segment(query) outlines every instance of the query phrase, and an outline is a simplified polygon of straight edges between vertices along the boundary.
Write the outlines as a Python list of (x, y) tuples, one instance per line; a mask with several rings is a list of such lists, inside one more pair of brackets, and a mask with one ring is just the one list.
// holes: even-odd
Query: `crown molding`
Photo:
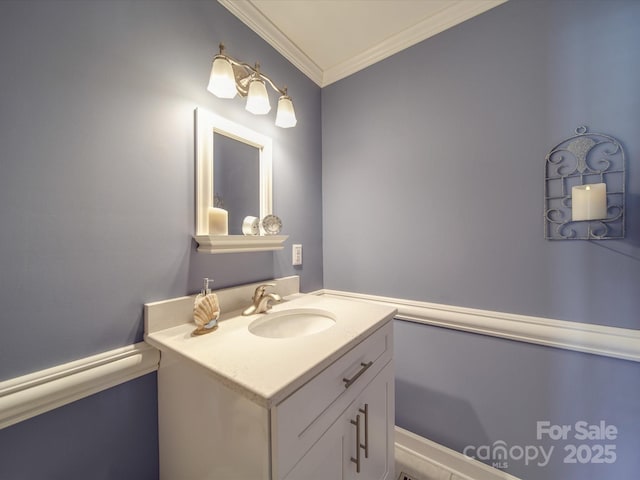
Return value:
[(501, 4), (508, 0), (488, 0), (484, 2), (471, 2), (460, 0), (449, 4), (445, 9), (407, 29), (402, 31), (379, 44), (350, 59), (324, 71), (323, 76), (323, 87), (335, 82), (376, 63), (390, 56), (414, 45)]
[(280, 53), (309, 78), (317, 84), (322, 87), (323, 73), (321, 68), (316, 64), (269, 20), (248, 0), (218, 0), (218, 2)]
[(286, 58), (303, 73), (322, 88), (361, 70), (398, 52), (486, 11), (506, 2), (508, 0), (488, 0), (480, 2), (470, 2), (463, 0), (452, 1), (445, 9), (356, 56), (324, 71), (280, 30), (256, 8), (250, 0), (217, 0), (223, 6), (250, 28)]

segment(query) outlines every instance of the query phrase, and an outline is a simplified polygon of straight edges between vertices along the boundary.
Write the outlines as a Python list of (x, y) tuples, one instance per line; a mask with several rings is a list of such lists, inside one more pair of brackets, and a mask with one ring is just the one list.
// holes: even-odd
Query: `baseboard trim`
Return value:
[(535, 344), (638, 362), (640, 362), (640, 330), (628, 329), (505, 313), (408, 300), (325, 289), (315, 293), (324, 295), (385, 304), (393, 306), (398, 310), (397, 319), (508, 339)]
[(0, 430), (40, 414), (157, 370), (160, 356), (159, 351), (145, 343), (141, 342), (29, 374), (0, 382)]
[(421, 480), (434, 480), (455, 478), (457, 480), (519, 480), (518, 478), (507, 473), (492, 467), (406, 430), (395, 426), (395, 443), (396, 475), (403, 471), (412, 475)]

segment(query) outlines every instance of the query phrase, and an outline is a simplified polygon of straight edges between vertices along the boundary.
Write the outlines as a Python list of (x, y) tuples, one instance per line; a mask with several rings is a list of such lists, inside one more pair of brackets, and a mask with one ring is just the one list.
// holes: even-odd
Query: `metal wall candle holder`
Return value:
[[(597, 133), (587, 133), (587, 126), (579, 126), (575, 131), (575, 135), (563, 141), (551, 149), (545, 159), (545, 238), (552, 240), (590, 240), (621, 239), (625, 236), (624, 219), (625, 195), (625, 153), (619, 141), (610, 136)], [(605, 218), (586, 220), (572, 220), (573, 197), (572, 187), (596, 184), (606, 183), (606, 197)]]

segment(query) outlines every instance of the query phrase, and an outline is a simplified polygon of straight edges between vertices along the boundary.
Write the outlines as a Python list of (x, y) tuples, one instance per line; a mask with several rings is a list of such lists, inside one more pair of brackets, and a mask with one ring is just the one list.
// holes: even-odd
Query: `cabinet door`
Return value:
[(289, 473), (284, 480), (343, 480), (345, 468), (344, 464), (345, 452), (344, 446), (349, 432), (343, 417), (339, 417), (337, 421), (324, 433), (313, 447), (309, 450)]
[[(395, 421), (394, 408), (394, 387), (393, 362), (390, 362), (375, 378), (352, 404), (345, 414), (349, 426), (348, 433), (345, 439), (345, 463), (346, 470), (343, 478), (357, 480), (381, 480), (392, 479), (394, 475), (394, 425)], [(353, 461), (358, 459), (357, 453), (358, 437), (359, 437), (359, 460), (360, 468), (358, 473), (357, 463)], [(359, 426), (359, 435), (355, 430)]]
[(392, 480), (394, 473), (394, 389), (393, 362), (389, 362), (302, 458), (284, 479), (287, 480)]
[[(337, 360), (286, 399), (271, 410), (273, 471), (276, 479), (282, 479), (318, 441), (363, 391), (392, 359), (393, 345), (393, 324), (389, 322)], [(347, 378), (354, 381), (345, 389)]]

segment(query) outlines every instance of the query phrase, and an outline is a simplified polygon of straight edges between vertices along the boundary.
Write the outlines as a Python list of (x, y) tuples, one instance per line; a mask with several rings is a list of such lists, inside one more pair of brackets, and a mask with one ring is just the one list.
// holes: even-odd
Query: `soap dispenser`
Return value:
[(194, 335), (202, 335), (216, 330), (218, 326), (218, 319), (220, 315), (220, 309), (218, 299), (216, 294), (212, 292), (209, 285), (214, 281), (208, 278), (203, 278), (203, 287), (200, 293), (196, 297), (194, 303), (193, 315), (194, 321), (198, 328), (191, 333)]

